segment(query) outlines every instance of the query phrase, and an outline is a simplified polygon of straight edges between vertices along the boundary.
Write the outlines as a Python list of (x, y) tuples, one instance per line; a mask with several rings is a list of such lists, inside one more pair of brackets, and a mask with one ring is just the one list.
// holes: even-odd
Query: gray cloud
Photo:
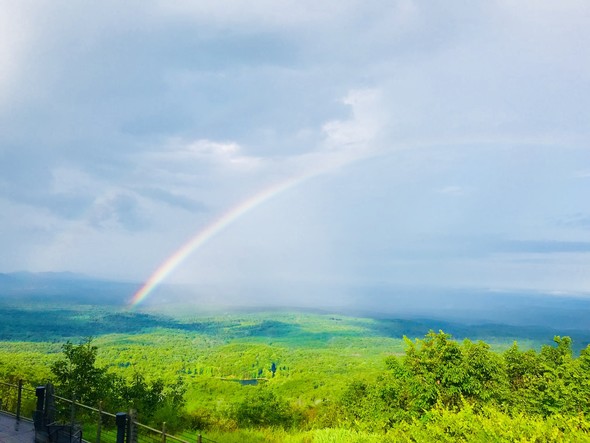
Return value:
[(562, 226), (568, 228), (575, 228), (590, 229), (590, 213), (585, 213), (581, 212), (566, 216), (557, 220), (557, 225)]
[(151, 187), (139, 189), (139, 193), (143, 196), (150, 198), (193, 212), (202, 212), (207, 208), (202, 203), (191, 198), (171, 192), (161, 188)]
[(574, 241), (559, 241), (555, 240), (543, 241), (544, 240), (528, 241), (521, 240), (519, 241), (511, 241), (503, 242), (497, 245), (497, 251), (501, 252), (518, 253), (550, 254), (557, 253), (590, 253), (590, 242)]
[(131, 195), (125, 194), (116, 194), (102, 199), (94, 205), (91, 212), (88, 216), (88, 222), (94, 227), (101, 230), (106, 229), (114, 225), (119, 226), (130, 231), (136, 231), (144, 229), (148, 226), (147, 220), (143, 218), (139, 210), (139, 205), (136, 198)]

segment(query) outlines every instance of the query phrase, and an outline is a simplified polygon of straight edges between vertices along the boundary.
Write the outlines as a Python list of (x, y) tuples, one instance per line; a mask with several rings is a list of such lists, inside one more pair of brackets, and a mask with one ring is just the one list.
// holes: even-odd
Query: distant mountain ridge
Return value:
[[(590, 331), (590, 295), (573, 296), (547, 294), (529, 291), (493, 291), (482, 289), (410, 287), (380, 285), (348, 288), (344, 291), (329, 292), (323, 293), (321, 288), (302, 286), (299, 290), (308, 301), (299, 303), (292, 297), (281, 297), (280, 288), (262, 288), (258, 293), (245, 288), (237, 293), (224, 293), (222, 288), (165, 284), (159, 286), (140, 306), (154, 312), (174, 311), (178, 312), (227, 310), (232, 311), (249, 310), (260, 311), (276, 309), (312, 310), (383, 319), (426, 319), (468, 325), (500, 325), (550, 328), (565, 332), (572, 330)], [(141, 285), (137, 283), (106, 280), (70, 272), (15, 273), (0, 273), (0, 304), (14, 305), (23, 302), (40, 302), (61, 305), (75, 304), (122, 307), (127, 305)]]
[(34, 273), (21, 271), (23, 272), (0, 273), (0, 300), (5, 301), (15, 300), (20, 302), (29, 301), (41, 301), (48, 302), (89, 304), (104, 305), (125, 305), (132, 296), (138, 285), (133, 283), (103, 280), (72, 272), (48, 272)]
[(404, 318), (422, 318), (437, 319), (468, 324), (486, 324), (490, 323), (507, 325), (552, 327), (563, 331), (577, 329), (590, 331), (590, 295), (555, 295), (530, 291), (493, 291), (481, 289), (431, 288), (396, 288), (392, 289), (381, 288), (366, 291), (362, 296), (354, 297), (354, 302), (348, 306), (354, 307), (359, 314), (366, 313), (376, 317), (386, 318), (396, 314)]

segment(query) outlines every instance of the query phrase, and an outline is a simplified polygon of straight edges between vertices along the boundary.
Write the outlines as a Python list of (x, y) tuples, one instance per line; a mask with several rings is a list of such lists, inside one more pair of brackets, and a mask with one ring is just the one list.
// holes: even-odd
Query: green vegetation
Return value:
[[(38, 320), (38, 310), (19, 310), (18, 319), (34, 316), (33, 330), (41, 324), (50, 331), (45, 340), (23, 340), (27, 323), (21, 323), (20, 331), (11, 331), (5, 323), (6, 336), (20, 340), (0, 342), (0, 380), (11, 382), (23, 378), (33, 386), (52, 381), (60, 395), (94, 406), (101, 400), (104, 409), (112, 411), (138, 409), (141, 422), (157, 427), (164, 421), (177, 433), (201, 430), (216, 441), (289, 442), (509, 441), (590, 441), (590, 346), (579, 351), (569, 337), (555, 337), (553, 344), (515, 337), (498, 327), (484, 341), (456, 340), (444, 332), (429, 332), (422, 338), (403, 338), (400, 329), (417, 329), (417, 323), (305, 313), (232, 314), (193, 318), (156, 317), (148, 314), (79, 307), (51, 311), (59, 321), (90, 322), (96, 326), (93, 340), (70, 334), (71, 326)], [(56, 340), (66, 330), (65, 340)]]
[(162, 420), (174, 424), (183, 413), (185, 387), (180, 377), (173, 383), (168, 385), (159, 377), (148, 383), (142, 373), (134, 372), (129, 380), (110, 371), (106, 367), (97, 366), (96, 359), (98, 348), (92, 344), (91, 338), (78, 345), (67, 342), (63, 347), (63, 357), (54, 362), (51, 366), (52, 378), (59, 393), (69, 399), (74, 399), (80, 403), (88, 405), (97, 405), (101, 403), (106, 410), (126, 410), (133, 409), (140, 412), (140, 418), (145, 421), (153, 421), (155, 416)]

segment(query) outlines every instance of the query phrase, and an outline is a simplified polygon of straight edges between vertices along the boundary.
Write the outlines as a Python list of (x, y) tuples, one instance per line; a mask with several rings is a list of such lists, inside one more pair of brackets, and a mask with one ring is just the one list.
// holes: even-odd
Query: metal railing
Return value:
[[(51, 431), (53, 435), (70, 436), (70, 441), (81, 441), (91, 443), (119, 443), (120, 439), (120, 428), (118, 420), (123, 419), (125, 424), (126, 441), (137, 443), (204, 443), (217, 443), (203, 436), (199, 433), (192, 438), (180, 438), (166, 432), (166, 423), (163, 423), (161, 430), (145, 425), (136, 421), (134, 412), (113, 414), (103, 410), (101, 406), (94, 408), (51, 393), (49, 401), (42, 401), (49, 410), (45, 414), (51, 418)], [(22, 416), (30, 419), (39, 406), (39, 389), (43, 389), (43, 395), (45, 395), (45, 387), (33, 389), (24, 386), (23, 381), (19, 379), (18, 384), (0, 382), (0, 411), (14, 415), (16, 420), (20, 420)]]
[(180, 438), (167, 433), (166, 430), (166, 425), (164, 422), (161, 431), (153, 428), (134, 421), (133, 422), (138, 442), (163, 443), (196, 443), (209, 442), (216, 443), (214, 440), (208, 439), (200, 434), (197, 434), (194, 439), (189, 440), (185, 438)]
[(92, 443), (117, 443), (117, 434), (116, 415), (106, 411), (103, 411), (101, 407), (95, 408), (55, 395), (54, 394), (55, 412), (55, 421), (63, 423), (67, 423), (72, 427), (77, 427), (81, 429), (83, 440)]
[(22, 380), (18, 380), (17, 384), (13, 384), (4, 382), (0, 382), (0, 410), (15, 416), (17, 420), (20, 420), (23, 416), (30, 419), (34, 410), (35, 410), (36, 400), (35, 390), (31, 388), (25, 387)]

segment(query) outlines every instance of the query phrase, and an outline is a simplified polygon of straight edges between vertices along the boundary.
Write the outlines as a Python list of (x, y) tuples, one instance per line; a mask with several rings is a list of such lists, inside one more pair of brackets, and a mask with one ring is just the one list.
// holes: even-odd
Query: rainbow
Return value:
[(241, 202), (226, 212), (204, 228), (200, 230), (161, 264), (152, 274), (139, 290), (135, 294), (129, 303), (130, 307), (134, 307), (139, 304), (191, 254), (220, 232), (232, 224), (238, 219), (261, 204), (291, 188), (301, 183), (315, 174), (311, 173), (300, 176), (291, 178), (273, 185)]

